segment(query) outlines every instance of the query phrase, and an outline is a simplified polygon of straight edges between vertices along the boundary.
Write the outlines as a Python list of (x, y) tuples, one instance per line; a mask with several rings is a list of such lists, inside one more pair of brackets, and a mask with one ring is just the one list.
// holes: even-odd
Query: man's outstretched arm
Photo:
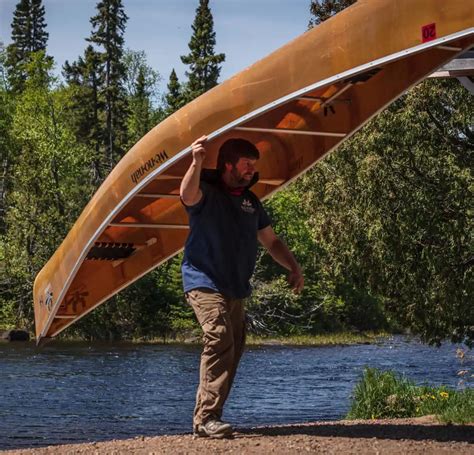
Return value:
[(267, 227), (258, 231), (257, 236), (259, 241), (269, 253), (275, 261), (290, 271), (288, 278), (289, 285), (291, 286), (296, 293), (298, 293), (304, 288), (304, 279), (301, 267), (296, 260), (294, 256), (283, 241), (277, 236), (271, 226), (267, 226)]
[(202, 167), (206, 152), (203, 143), (207, 140), (207, 136), (203, 136), (192, 143), (192, 152), (193, 160), (182, 181), (180, 187), (180, 197), (183, 203), (187, 206), (192, 206), (198, 203), (202, 197), (202, 192), (199, 186), (200, 184), (200, 178)]

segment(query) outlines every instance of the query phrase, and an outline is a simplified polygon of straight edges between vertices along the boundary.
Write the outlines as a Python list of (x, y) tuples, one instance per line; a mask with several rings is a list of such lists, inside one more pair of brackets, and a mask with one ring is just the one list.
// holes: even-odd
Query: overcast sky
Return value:
[[(226, 54), (226, 60), (222, 66), (220, 81), (224, 80), (273, 51), (305, 31), (310, 17), (309, 8), (310, 0), (211, 0), (210, 5), (213, 15), (216, 34), (216, 53), (222, 52)], [(171, 69), (175, 68), (180, 79), (184, 78), (185, 67), (178, 56), (188, 53), (188, 43), (192, 32), (191, 27), (199, 0), (123, 0), (125, 11), (129, 18), (125, 35), (125, 47), (137, 51), (142, 50), (146, 52), (148, 62), (162, 77), (161, 89), (165, 90)], [(73, 61), (82, 54), (86, 46), (85, 38), (91, 34), (90, 17), (96, 14), (96, 5), (99, 0), (43, 0), (46, 12), (47, 30), (49, 34), (48, 53), (54, 57), (58, 74), (65, 60)], [(11, 39), (11, 25), (14, 9), (19, 0), (0, 0), (0, 41), (7, 45)]]

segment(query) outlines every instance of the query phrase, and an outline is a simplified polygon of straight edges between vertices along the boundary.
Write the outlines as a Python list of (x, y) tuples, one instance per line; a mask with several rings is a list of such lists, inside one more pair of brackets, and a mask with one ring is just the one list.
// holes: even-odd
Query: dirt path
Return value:
[(415, 419), (407, 419), (364, 421), (344, 421), (272, 427), (263, 427), (241, 430), (230, 440), (193, 439), (191, 435), (148, 437), (72, 445), (52, 446), (44, 448), (1, 452), (3, 454), (31, 454), (35, 455), (50, 454), (166, 454), (283, 454), (310, 453), (333, 454), (441, 454), (474, 455), (474, 425), (440, 425), (432, 416)]

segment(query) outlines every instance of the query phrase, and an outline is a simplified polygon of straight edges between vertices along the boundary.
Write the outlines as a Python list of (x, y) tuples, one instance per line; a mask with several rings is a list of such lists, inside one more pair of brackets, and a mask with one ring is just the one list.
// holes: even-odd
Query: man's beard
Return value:
[(231, 174), (233, 178), (233, 182), (235, 186), (244, 186), (248, 185), (250, 181), (253, 176), (250, 172), (249, 174), (249, 178), (243, 178), (245, 174), (241, 174), (234, 166), (231, 171)]

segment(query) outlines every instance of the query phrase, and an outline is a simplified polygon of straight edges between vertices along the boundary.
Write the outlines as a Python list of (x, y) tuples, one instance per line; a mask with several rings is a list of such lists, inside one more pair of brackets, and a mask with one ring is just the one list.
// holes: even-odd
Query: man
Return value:
[(206, 153), (205, 147), (206, 135), (192, 143), (192, 162), (183, 179), (180, 189), (180, 197), (190, 217), (190, 233), (186, 243), (182, 269), (184, 291), (188, 302), (193, 308), (204, 333), (204, 346), (201, 358), (200, 377), (193, 422), (195, 435), (217, 438), (229, 437), (233, 431), (231, 425), (221, 421), (223, 407), (230, 390), (244, 346), (245, 338), (245, 321), (244, 300), (252, 293), (249, 282), (255, 266), (257, 251), (257, 240), (266, 248), (274, 260), (290, 271), (288, 281), (296, 292), (300, 292), (304, 283), (301, 268), (288, 248), (276, 235), (270, 225), (270, 220), (259, 200), (249, 189), (258, 179), (254, 166), (259, 158), (259, 152), (253, 144), (243, 139), (229, 139), (220, 148), (216, 170), (201, 169)]

